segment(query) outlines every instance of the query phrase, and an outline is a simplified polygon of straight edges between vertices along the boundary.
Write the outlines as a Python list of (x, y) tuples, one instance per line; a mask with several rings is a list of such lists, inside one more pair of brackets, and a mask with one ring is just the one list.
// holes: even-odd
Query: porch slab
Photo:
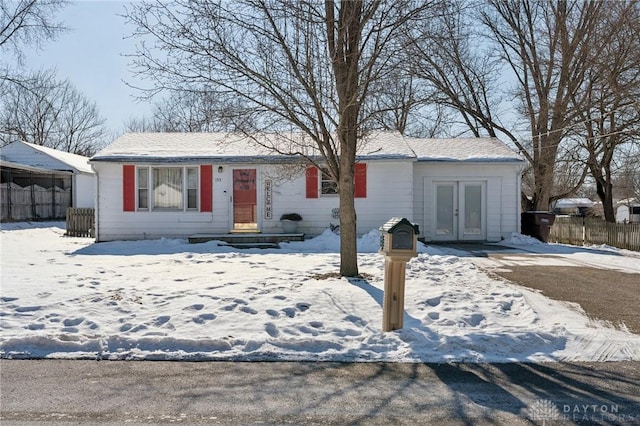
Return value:
[(260, 245), (268, 245), (266, 244), (276, 245), (281, 242), (304, 241), (304, 233), (269, 234), (259, 233), (229, 233), (225, 234), (195, 234), (188, 237), (188, 243), (200, 243), (217, 240), (226, 242), (235, 247), (248, 247), (252, 244), (254, 248)]

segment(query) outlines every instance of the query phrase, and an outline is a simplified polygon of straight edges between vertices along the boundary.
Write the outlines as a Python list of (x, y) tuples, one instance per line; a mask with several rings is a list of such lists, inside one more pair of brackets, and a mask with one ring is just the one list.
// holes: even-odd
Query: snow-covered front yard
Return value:
[[(374, 230), (359, 240), (359, 265), (363, 279), (338, 278), (339, 238), (329, 231), (306, 242), (283, 244), (281, 250), (236, 250), (214, 242), (191, 245), (182, 240), (94, 243), (91, 239), (64, 237), (64, 222), (3, 224), (0, 234), (1, 264), (0, 301), (0, 356), (7, 358), (70, 358), (182, 360), (306, 360), (320, 361), (465, 362), (640, 360), (640, 336), (589, 320), (577, 306), (548, 299), (533, 291), (489, 276), (467, 258), (448, 255), (436, 248), (421, 245), (419, 256), (408, 263), (406, 274), (405, 327), (401, 331), (381, 332), (384, 265), (384, 257), (378, 253), (379, 233)], [(637, 264), (638, 258), (628, 257), (629, 264)]]

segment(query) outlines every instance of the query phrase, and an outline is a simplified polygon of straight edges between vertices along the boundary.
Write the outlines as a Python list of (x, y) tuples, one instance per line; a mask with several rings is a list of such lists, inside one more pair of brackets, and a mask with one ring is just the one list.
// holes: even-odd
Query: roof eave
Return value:
[(479, 164), (490, 163), (508, 163), (521, 164), (525, 161), (521, 159), (511, 158), (497, 158), (467, 159), (441, 158), (418, 158), (417, 161), (420, 162), (448, 163), (475, 163)]
[(54, 174), (73, 175), (75, 171), (71, 170), (64, 170), (45, 168), (36, 166), (32, 166), (5, 160), (0, 160), (0, 166), (7, 168), (11, 168), (23, 170), (37, 173), (46, 174)]
[[(300, 156), (270, 155), (266, 156), (184, 156), (168, 157), (146, 156), (124, 155), (111, 155), (107, 156), (97, 156), (90, 159), (88, 163), (101, 163), (105, 162), (124, 163), (143, 163), (147, 164), (152, 163), (165, 163), (172, 164), (195, 163), (258, 163), (262, 164), (275, 163), (290, 163), (303, 162), (304, 158)], [(400, 160), (411, 161), (415, 161), (415, 157), (403, 155), (379, 155), (377, 156), (357, 156), (356, 161), (396, 161)], [(322, 161), (321, 157), (317, 156), (311, 158), (314, 160)]]

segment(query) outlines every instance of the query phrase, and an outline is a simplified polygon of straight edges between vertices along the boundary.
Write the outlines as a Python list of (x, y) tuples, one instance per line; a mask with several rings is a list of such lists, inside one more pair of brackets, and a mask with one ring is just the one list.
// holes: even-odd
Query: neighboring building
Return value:
[[(297, 212), (303, 217), (298, 230), (313, 237), (338, 222), (336, 213), (339, 203), (334, 184), (323, 171), (306, 163), (299, 157), (281, 155), (252, 141), (259, 136), (265, 145), (275, 143), (289, 153), (294, 145), (312, 157), (315, 151), (302, 142), (299, 135), (260, 135), (250, 138), (241, 135), (216, 133), (128, 133), (119, 138), (89, 160), (97, 174), (97, 241), (170, 237), (182, 238), (199, 233), (257, 232), (281, 233), (280, 215)], [(421, 236), (427, 240), (459, 241), (464, 240), (498, 241), (520, 230), (520, 173), (523, 160), (498, 139), (410, 139), (395, 133), (376, 133), (360, 142), (355, 169), (355, 199), (358, 235), (378, 228), (392, 217), (404, 217), (420, 225)]]
[(617, 203), (616, 216), (616, 222), (633, 223), (640, 223), (640, 202), (636, 199), (626, 199), (621, 201)]
[(65, 217), (66, 207), (94, 207), (95, 195), (95, 175), (86, 157), (20, 141), (16, 141), (5, 146), (0, 149), (2, 172), (2, 220), (56, 219)]
[(552, 210), (555, 214), (560, 215), (581, 216), (583, 217), (587, 215), (587, 211), (595, 206), (594, 202), (588, 198), (564, 198), (562, 199), (556, 200), (553, 204)]

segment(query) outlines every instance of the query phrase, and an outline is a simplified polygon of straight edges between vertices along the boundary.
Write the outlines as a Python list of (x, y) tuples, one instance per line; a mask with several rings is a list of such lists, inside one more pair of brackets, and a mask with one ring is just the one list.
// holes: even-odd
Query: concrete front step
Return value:
[(261, 249), (280, 248), (279, 244), (277, 243), (229, 243), (226, 245), (239, 249), (245, 249), (256, 248)]
[(279, 242), (304, 241), (304, 233), (284, 234), (271, 234), (255, 233), (251, 234), (245, 233), (235, 233), (233, 234), (196, 234), (188, 237), (189, 243), (200, 243), (217, 240), (218, 241), (223, 241), (232, 246), (240, 248), (243, 247), (247, 248), (251, 245), (251, 247), (265, 248), (263, 245), (271, 244), (272, 246), (277, 247)]

